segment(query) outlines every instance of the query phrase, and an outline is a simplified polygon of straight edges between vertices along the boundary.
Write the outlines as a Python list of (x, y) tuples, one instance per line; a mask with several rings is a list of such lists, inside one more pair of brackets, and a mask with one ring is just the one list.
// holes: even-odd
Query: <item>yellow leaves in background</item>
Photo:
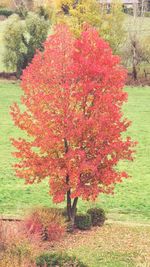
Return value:
[(0, 7), (5, 7), (3, 8), (8, 7), (10, 6), (12, 1), (10, 0), (0, 0)]

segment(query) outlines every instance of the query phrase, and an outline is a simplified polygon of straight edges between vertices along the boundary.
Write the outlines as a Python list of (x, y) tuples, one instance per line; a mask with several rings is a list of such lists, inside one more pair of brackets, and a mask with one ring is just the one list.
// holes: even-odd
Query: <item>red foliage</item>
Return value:
[(36, 213), (33, 213), (30, 217), (25, 220), (25, 224), (26, 228), (29, 233), (30, 234), (41, 235), (42, 233), (42, 227), (43, 229), (42, 223), (39, 217), (38, 213), (34, 212)]
[(85, 30), (79, 39), (74, 39), (68, 28), (63, 25), (59, 25), (56, 29), (55, 33), (48, 38), (44, 45), (44, 52), (37, 52), (32, 62), (23, 73), (22, 80), (22, 88), (25, 94), (22, 98), (22, 103), (26, 106), (26, 111), (22, 112), (16, 103), (11, 108), (11, 114), (16, 125), (21, 129), (26, 131), (31, 138), (27, 140), (23, 139), (13, 140), (13, 144), (18, 150), (14, 156), (20, 160), (15, 166), (17, 176), (25, 179), (26, 183), (30, 183), (39, 182), (45, 178), (50, 176), (50, 192), (55, 202), (59, 202), (63, 201), (68, 190), (70, 189), (72, 198), (79, 197), (86, 199), (95, 199), (101, 193), (113, 193), (114, 185), (128, 177), (127, 172), (121, 172), (115, 168), (117, 164), (120, 160), (132, 160), (133, 150), (135, 143), (131, 141), (130, 137), (123, 138), (122, 133), (126, 131), (131, 122), (124, 118), (121, 109), (123, 104), (127, 99), (127, 94), (123, 90), (126, 75), (126, 71), (120, 65), (120, 60), (118, 56), (114, 56), (108, 44), (100, 37), (96, 30), (90, 27)]
[(28, 234), (33, 235), (33, 236), (44, 240), (55, 241), (56, 241), (62, 238), (65, 232), (66, 227), (64, 222), (64, 218), (58, 213), (45, 208), (41, 209), (40, 208), (31, 213), (31, 215), (26, 218), (25, 221), (25, 230), (26, 228)]
[(51, 222), (47, 229), (48, 237), (49, 241), (51, 241), (55, 240), (55, 241), (59, 240), (63, 237), (65, 232), (65, 228), (57, 222)]

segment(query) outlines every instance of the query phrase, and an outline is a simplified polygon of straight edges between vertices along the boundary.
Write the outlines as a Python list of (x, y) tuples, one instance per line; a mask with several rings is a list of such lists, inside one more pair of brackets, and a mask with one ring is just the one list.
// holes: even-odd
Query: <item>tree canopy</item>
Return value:
[(100, 193), (112, 193), (116, 183), (120, 183), (122, 179), (129, 177), (125, 171), (119, 171), (116, 167), (120, 160), (132, 160), (135, 143), (131, 141), (131, 137), (123, 138), (122, 133), (126, 132), (130, 122), (122, 116), (121, 106), (127, 99), (127, 95), (123, 90), (126, 74), (126, 72), (120, 64), (120, 60), (118, 56), (114, 56), (110, 47), (99, 35), (95, 29), (87, 26), (79, 38), (75, 38), (66, 25), (58, 25), (54, 34), (50, 36), (44, 45), (44, 51), (36, 54), (31, 64), (24, 70), (22, 78), (22, 87), (24, 94), (21, 101), (26, 108), (23, 112), (16, 103), (11, 107), (11, 114), (16, 125), (21, 129), (27, 132), (30, 139), (23, 139), (13, 140), (13, 144), (18, 150), (13, 154), (20, 160), (15, 166), (17, 176), (24, 179), (28, 183), (40, 182), (49, 176), (50, 193), (53, 197), (53, 201), (57, 203), (64, 201), (67, 195), (68, 217), (73, 217), (78, 198), (80, 197), (85, 200), (95, 200)]

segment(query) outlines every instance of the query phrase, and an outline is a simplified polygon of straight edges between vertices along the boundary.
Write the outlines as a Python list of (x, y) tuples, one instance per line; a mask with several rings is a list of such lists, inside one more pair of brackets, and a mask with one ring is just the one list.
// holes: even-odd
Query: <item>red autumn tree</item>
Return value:
[(59, 25), (56, 29), (55, 34), (51, 35), (45, 43), (44, 48), (44, 52), (37, 52), (32, 62), (23, 73), (22, 80), (22, 88), (25, 94), (22, 98), (22, 102), (26, 107), (25, 111), (21, 111), (16, 103), (11, 108), (11, 114), (16, 125), (27, 133), (32, 138), (13, 140), (13, 144), (17, 149), (15, 155), (20, 161), (15, 165), (16, 175), (21, 178), (24, 178), (27, 184), (31, 184), (35, 182), (41, 182), (44, 178), (49, 177), (50, 193), (53, 197), (53, 201), (57, 203), (67, 199), (67, 208), (69, 219), (74, 221), (75, 212), (77, 203), (79, 197), (85, 200), (94, 199), (101, 193), (112, 193), (115, 184), (121, 182), (123, 178), (128, 178), (127, 172), (121, 172), (115, 168), (117, 164), (120, 160), (132, 160), (132, 157), (134, 144), (129, 137), (123, 138), (122, 133), (126, 131), (130, 123), (128, 120), (123, 118), (121, 110), (123, 104), (127, 99), (127, 95), (123, 90), (126, 72), (119, 64), (120, 60), (118, 56), (114, 56), (109, 46), (99, 35), (95, 29), (89, 27), (84, 31), (79, 39), (74, 39), (68, 28), (63, 25)]

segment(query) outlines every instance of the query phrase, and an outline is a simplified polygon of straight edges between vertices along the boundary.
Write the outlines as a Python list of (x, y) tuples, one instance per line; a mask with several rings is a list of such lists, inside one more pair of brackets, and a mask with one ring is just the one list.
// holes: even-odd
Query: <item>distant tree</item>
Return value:
[[(135, 2), (133, 6), (133, 17), (129, 18), (131, 19), (127, 21), (127, 32), (128, 32), (125, 44), (124, 44), (122, 52), (122, 57), (124, 65), (130, 69), (131, 69), (133, 79), (137, 81), (140, 71), (141, 73), (141, 67), (148, 65), (150, 61), (150, 56), (149, 35), (146, 35), (147, 33), (145, 29), (144, 14), (146, 11), (145, 1), (140, 1), (141, 4), (139, 9), (139, 4)], [(145, 71), (145, 66), (144, 69)]]
[(149, 44), (150, 42), (150, 38), (148, 37), (140, 37), (136, 34), (129, 37), (131, 38), (127, 41), (122, 54), (123, 61), (126, 66), (130, 68), (131, 66), (132, 73), (132, 77), (135, 81), (136, 80), (139, 78), (139, 73), (143, 71), (141, 71), (141, 67), (144, 71), (144, 73), (145, 78), (147, 76), (146, 65), (149, 65), (150, 63), (150, 48)]
[(16, 12), (20, 17), (21, 19), (25, 19), (27, 16), (29, 11), (27, 5), (23, 2), (19, 2), (21, 3), (17, 5), (16, 8)]
[(113, 52), (118, 53), (120, 45), (121, 45), (125, 36), (124, 23), (124, 14), (122, 10), (122, 5), (120, 1), (112, 1), (110, 9), (108, 9), (104, 0), (100, 5), (100, 2), (96, 0), (55, 0), (56, 8), (56, 20), (58, 23), (63, 22), (70, 26), (71, 29), (76, 36), (79, 36), (83, 29), (84, 23), (87, 23), (93, 26), (98, 30), (100, 34), (105, 40), (109, 42), (113, 50)]
[(17, 9), (22, 6), (23, 6), (29, 11), (30, 10), (31, 11), (33, 7), (33, 4), (34, 0), (18, 0), (20, 1), (16, 0), (9, 0), (9, 1), (11, 5), (12, 7), (13, 5), (13, 8)]
[(31, 139), (24, 139), (12, 140), (13, 144), (18, 150), (13, 154), (20, 160), (15, 166), (17, 176), (24, 179), (28, 185), (36, 182), (40, 182), (47, 177), (49, 177), (50, 193), (53, 197), (53, 201), (57, 203), (67, 200), (67, 209), (69, 220), (74, 223), (77, 202), (79, 197), (85, 200), (95, 200), (99, 194), (104, 193), (108, 194), (113, 192), (115, 184), (120, 183), (122, 179), (128, 177), (127, 173), (116, 168), (117, 165), (120, 160), (132, 160), (133, 148), (135, 144), (132, 142), (130, 137), (125, 138), (122, 135), (127, 129), (130, 123), (127, 119), (123, 118), (121, 109), (123, 104), (127, 99), (127, 94), (122, 90), (127, 72), (119, 65), (120, 61), (119, 56), (113, 56), (112, 51), (108, 44), (100, 37), (98, 32), (92, 28), (88, 28), (82, 33), (80, 38), (75, 39), (65, 25), (59, 25), (55, 33), (49, 37), (44, 46), (44, 52), (38, 52), (35, 56), (32, 62), (24, 71), (22, 78), (22, 87), (24, 94), (22, 102), (26, 109), (23, 113), (16, 103), (11, 107), (11, 112), (15, 125), (26, 132)]
[(34, 3), (34, 9), (37, 10), (41, 11), (42, 12), (47, 16), (48, 16), (51, 21), (53, 21), (55, 16), (55, 1), (53, 0), (35, 0), (33, 1)]
[(4, 31), (4, 41), (5, 49), (3, 59), (4, 64), (8, 70), (13, 71), (17, 70), (17, 74), (19, 75), (23, 66), (24, 59), (26, 51), (26, 47), (23, 42), (22, 39), (22, 37), (25, 33), (25, 26), (21, 21), (18, 15), (12, 15), (8, 20), (6, 27)]
[(18, 78), (19, 77), (21, 76), (22, 70), (26, 68), (26, 67), (31, 61), (33, 57), (36, 50), (37, 49), (42, 50), (43, 48), (43, 43), (47, 37), (48, 31), (50, 24), (50, 22), (43, 17), (41, 17), (38, 15), (34, 13), (29, 13), (25, 20), (21, 20), (19, 16), (15, 15), (11, 16), (8, 20), (4, 33), (4, 39), (5, 51), (3, 59), (5, 65), (8, 70), (12, 71), (16, 70)]

